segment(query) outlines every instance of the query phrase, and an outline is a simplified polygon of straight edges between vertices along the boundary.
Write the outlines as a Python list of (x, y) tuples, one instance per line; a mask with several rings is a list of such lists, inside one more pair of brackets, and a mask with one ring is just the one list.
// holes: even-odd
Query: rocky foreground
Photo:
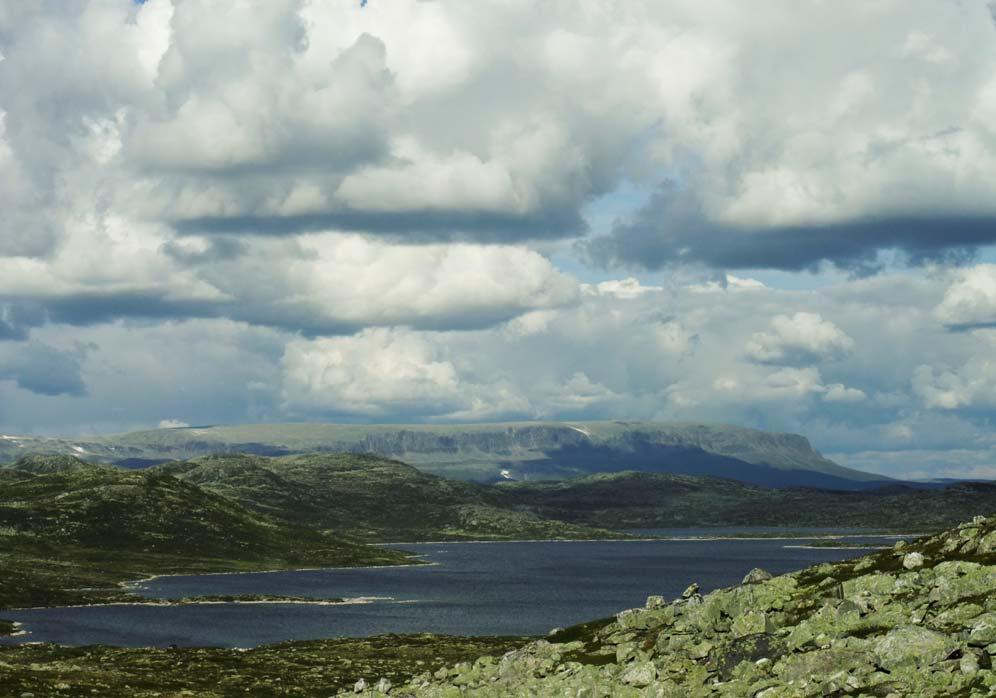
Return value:
[(626, 610), (614, 618), (551, 633), (549, 639), (537, 641), (499, 657), (484, 657), (420, 675), (396, 688), (386, 679), (361, 678), (352, 692), (370, 696), (568, 696), (575, 698), (643, 696), (755, 696), (762, 698), (789, 696), (996, 696), (996, 673), (991, 668), (996, 649), (996, 518), (978, 518), (958, 528), (880, 553), (836, 564), (823, 564), (792, 574), (772, 578), (760, 569), (750, 572), (741, 585), (701, 596), (695, 584), (673, 602), (650, 596), (645, 608)]

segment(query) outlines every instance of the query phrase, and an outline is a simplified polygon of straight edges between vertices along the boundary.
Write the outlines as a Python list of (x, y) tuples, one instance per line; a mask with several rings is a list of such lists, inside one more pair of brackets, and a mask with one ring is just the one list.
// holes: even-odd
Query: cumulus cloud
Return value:
[(925, 407), (949, 410), (973, 407), (989, 407), (996, 406), (996, 363), (987, 357), (975, 357), (956, 369), (942, 368), (925, 365), (918, 366), (913, 373), (912, 386), (915, 393), (921, 400)]
[(456, 369), (450, 361), (440, 359), (438, 348), (422, 337), (410, 333), (390, 330), (367, 330), (355, 336), (288, 343), (282, 362), (284, 373), (284, 398), (290, 407), (304, 407), (348, 414), (381, 415), (402, 411), (410, 413), (448, 413), (464, 404)]
[[(395, 245), (354, 235), (317, 234), (286, 241), (256, 238), (246, 243), (221, 244), (216, 240), (189, 237), (176, 242), (147, 227), (126, 228), (118, 221), (106, 221), (98, 227), (86, 230), (49, 259), (0, 258), (0, 299), (9, 299), (0, 309), (0, 337), (23, 335), (27, 328), (48, 320), (73, 324), (90, 324), (122, 317), (223, 317), (317, 334), (348, 333), (369, 325), (408, 324), (420, 327), (478, 327), (501, 322), (520, 313), (574, 303), (580, 293), (576, 280), (558, 271), (540, 254), (521, 247), (470, 245)], [(101, 242), (109, 242), (110, 254), (102, 254)]]
[[(677, 419), (706, 414), (736, 414), (740, 420), (754, 408), (796, 415), (827, 405), (864, 402), (868, 394), (851, 384), (846, 372), (829, 381), (816, 366), (767, 366), (744, 358), (736, 347), (751, 337), (750, 307), (779, 298), (778, 291), (761, 300), (730, 287), (722, 302), (690, 285), (632, 293), (635, 284), (625, 280), (603, 282), (586, 293), (577, 305), (525, 314), (493, 329), (459, 332), (424, 332), (395, 329), (370, 330), (353, 337), (299, 340), (288, 346), (282, 365), (286, 405), (297, 410), (316, 409), (355, 415), (392, 415), (400, 411), (434, 419), (566, 417), (617, 417), (622, 414)], [(817, 343), (818, 349), (841, 344), (842, 331), (834, 326), (829, 341)]]
[(958, 271), (955, 278), (945, 293), (941, 303), (935, 308), (935, 316), (946, 325), (956, 329), (969, 329), (975, 327), (986, 327), (996, 325), (996, 264), (981, 264)]
[(3, 128), (0, 137), (1, 198), (14, 224), (3, 240), (7, 252), (38, 254), (59, 243), (73, 207), (97, 207), (134, 221), (154, 220), (181, 232), (280, 234), (329, 229), (359, 230), (407, 237), (506, 241), (574, 235), (585, 231), (584, 206), (627, 181), (661, 187), (658, 195), (589, 248), (596, 259), (653, 267), (690, 260), (725, 267), (807, 268), (825, 259), (849, 265), (873, 264), (876, 249), (899, 246), (916, 258), (992, 241), (993, 191), (994, 30), (984, 1), (952, 5), (892, 1), (861, 12), (787, 2), (765, 8), (695, 6), (679, 2), (592, 2), (584, 9), (513, 4), (468, 7), (454, 2), (327, 3), (283, 0), (249, 11), (238, 3), (154, 0), (144, 3), (45, 5), (4, 13), (0, 30)]
[(596, 284), (585, 284), (582, 290), (588, 295), (610, 295), (622, 299), (633, 299), (645, 294), (662, 291), (664, 287), (642, 285), (635, 277), (629, 277), (624, 279), (603, 281)]
[(746, 354), (753, 360), (761, 363), (782, 364), (804, 364), (840, 358), (854, 349), (854, 341), (831, 322), (823, 319), (819, 314), (803, 312), (798, 312), (791, 316), (778, 315), (771, 320), (769, 332), (755, 333), (746, 346)]

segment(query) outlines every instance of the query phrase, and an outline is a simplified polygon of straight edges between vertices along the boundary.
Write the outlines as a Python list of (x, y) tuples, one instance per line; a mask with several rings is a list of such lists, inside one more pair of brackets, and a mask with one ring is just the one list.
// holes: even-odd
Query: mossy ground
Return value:
[(261, 698), (274, 696), (327, 697), (351, 688), (360, 676), (373, 683), (384, 677), (396, 685), (423, 671), (435, 671), (446, 665), (473, 659), (482, 654), (502, 654), (529, 640), (521, 637), (491, 637), (471, 638), (427, 635), (405, 636), (388, 635), (363, 639), (342, 639), (287, 643), (246, 650), (207, 648), (151, 649), (129, 649), (106, 647), (64, 647), (53, 645), (0, 646), (0, 696), (18, 696), (28, 692), (37, 696), (127, 698), (186, 695), (205, 697), (250, 696)]

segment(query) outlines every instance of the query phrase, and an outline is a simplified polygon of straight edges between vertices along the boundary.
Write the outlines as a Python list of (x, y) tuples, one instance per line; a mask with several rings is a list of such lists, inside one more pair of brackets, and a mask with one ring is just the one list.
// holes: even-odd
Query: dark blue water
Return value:
[[(343, 605), (238, 604), (155, 607), (137, 605), (4, 611), (3, 617), (23, 622), (29, 634), (10, 641), (52, 641), (65, 644), (107, 644), (125, 646), (165, 646), (169, 645), (246, 647), (282, 641), (396, 633), (426, 632), (469, 635), (544, 634), (552, 628), (608, 616), (626, 608), (643, 604), (650, 593), (673, 598), (694, 580), (707, 590), (739, 583), (746, 572), (757, 565), (776, 574), (862, 554), (861, 550), (785, 548), (786, 540), (705, 540), (681, 541), (484, 543), (415, 544), (396, 546), (421, 554), (430, 566), (163, 577), (143, 584), (136, 589), (144, 595), (165, 598), (206, 595), (262, 593), (323, 598), (375, 597), (370, 603)], [(890, 544), (893, 538), (868, 542)]]

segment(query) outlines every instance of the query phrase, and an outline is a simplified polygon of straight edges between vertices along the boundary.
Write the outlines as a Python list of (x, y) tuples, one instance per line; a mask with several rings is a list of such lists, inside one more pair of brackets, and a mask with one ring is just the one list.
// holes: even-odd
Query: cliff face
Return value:
[(499, 657), (487, 657), (416, 677), (406, 685), (391, 689), (385, 682), (360, 685), (373, 695), (410, 696), (575, 696), (579, 697), (674, 696), (757, 696), (761, 698), (808, 696), (984, 696), (996, 694), (996, 675), (991, 668), (996, 649), (996, 518), (978, 518), (956, 529), (857, 560), (818, 566), (774, 579), (759, 569), (749, 572), (742, 585), (700, 596), (695, 585), (669, 604), (659, 597), (649, 597), (645, 608), (627, 610), (610, 619), (552, 633), (548, 640), (538, 641)]

